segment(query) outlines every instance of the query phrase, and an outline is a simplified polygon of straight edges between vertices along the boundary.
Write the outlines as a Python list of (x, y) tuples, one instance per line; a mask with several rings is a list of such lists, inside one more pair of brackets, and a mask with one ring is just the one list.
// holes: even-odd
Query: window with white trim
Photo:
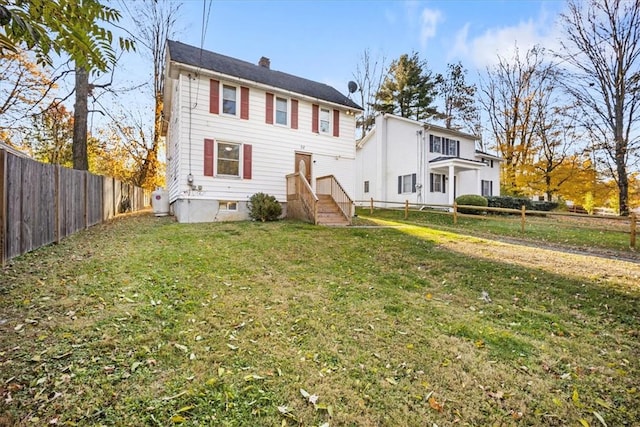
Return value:
[(331, 113), (330, 109), (320, 108), (319, 117), (319, 129), (321, 133), (330, 133), (331, 131)]
[(218, 142), (217, 147), (217, 175), (240, 176), (240, 144)]
[(492, 192), (492, 186), (493, 182), (490, 180), (482, 180), (481, 183), (481, 195), (484, 197), (489, 197), (493, 195)]
[(364, 193), (369, 193), (369, 181), (364, 181)]
[(430, 192), (439, 192), (444, 193), (445, 191), (445, 175), (442, 174), (432, 173), (430, 175)]
[(441, 146), (441, 137), (433, 135), (430, 135), (430, 152), (439, 153), (443, 152), (442, 151)]
[(237, 202), (233, 201), (220, 201), (219, 204), (219, 210), (222, 211), (237, 211)]
[(223, 85), (222, 110), (223, 114), (236, 115), (237, 107), (237, 92), (236, 87), (233, 86)]
[(277, 97), (275, 104), (275, 123), (282, 125), (287, 125), (288, 117), (288, 104), (287, 99)]
[(416, 193), (416, 174), (409, 174), (405, 175), (398, 176), (398, 194), (409, 193)]
[(457, 145), (458, 141), (456, 140), (446, 139), (447, 145), (447, 147), (446, 154), (450, 156), (456, 156), (458, 155), (457, 150)]

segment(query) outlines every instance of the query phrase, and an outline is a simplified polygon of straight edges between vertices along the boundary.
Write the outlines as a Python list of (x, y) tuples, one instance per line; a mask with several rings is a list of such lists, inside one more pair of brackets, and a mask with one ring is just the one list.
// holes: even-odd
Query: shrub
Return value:
[(551, 211), (557, 208), (558, 208), (559, 204), (558, 202), (546, 201), (535, 201), (537, 202), (533, 202), (533, 209), (539, 211)]
[[(469, 195), (463, 195), (456, 197), (455, 202), (459, 205), (463, 205), (476, 206), (487, 207), (488, 203), (487, 199), (483, 196), (477, 195), (467, 194)], [(472, 209), (459, 208), (457, 212), (468, 214), (481, 214), (487, 211)]]
[(493, 196), (487, 198), (489, 207), (506, 208), (511, 209), (515, 209), (520, 210), (523, 204), (527, 210), (533, 210), (533, 205), (531, 200), (527, 198), (522, 197), (500, 196)]
[(273, 221), (278, 219), (282, 212), (282, 206), (276, 199), (274, 196), (263, 193), (257, 193), (252, 195), (248, 202), (249, 215), (252, 219), (259, 220), (263, 222), (268, 221)]

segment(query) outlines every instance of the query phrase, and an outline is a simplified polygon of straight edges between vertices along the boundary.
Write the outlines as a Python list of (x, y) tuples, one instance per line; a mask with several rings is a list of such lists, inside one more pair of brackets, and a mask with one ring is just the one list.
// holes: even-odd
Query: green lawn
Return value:
[[(367, 208), (358, 208), (357, 213), (366, 217), (378, 218), (424, 225), (440, 229), (484, 236), (501, 236), (513, 238), (521, 238), (546, 244), (558, 244), (581, 249), (588, 249), (599, 248), (605, 250), (623, 251), (628, 253), (633, 251), (630, 247), (630, 229), (629, 220), (550, 215), (546, 217), (526, 216), (525, 233), (522, 232), (520, 215), (459, 215), (457, 224), (453, 225), (453, 216), (449, 213), (430, 211), (410, 211), (407, 220), (403, 219), (405, 214), (403, 209), (375, 209), (372, 215)], [(640, 249), (640, 238), (638, 240), (636, 249)]]
[(427, 235), (411, 234), (397, 228), (324, 228), (297, 222), (258, 223), (252, 222), (185, 225), (147, 215), (132, 216), (104, 224), (12, 261), (0, 274), (0, 425), (230, 425), (378, 426), (517, 425), (634, 425), (640, 417), (640, 346), (639, 337), (640, 291), (630, 278), (587, 279), (553, 274), (544, 267), (528, 269), (447, 250)]

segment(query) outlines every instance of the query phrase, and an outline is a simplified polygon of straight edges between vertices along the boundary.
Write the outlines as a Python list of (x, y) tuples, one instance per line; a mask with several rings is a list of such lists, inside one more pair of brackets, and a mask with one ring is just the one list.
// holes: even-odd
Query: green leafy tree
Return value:
[[(116, 59), (115, 51), (112, 46), (113, 36), (110, 30), (104, 28), (104, 23), (117, 23), (121, 16), (118, 10), (106, 6), (97, 0), (5, 0), (0, 6), (0, 52), (7, 50), (15, 52), (21, 46), (34, 51), (38, 62), (42, 64), (52, 64), (51, 54), (68, 54), (75, 64), (88, 70), (106, 71)], [(120, 37), (119, 40), (121, 49), (129, 50), (133, 49), (133, 44), (129, 39)]]
[(388, 73), (376, 95), (376, 102), (375, 107), (376, 111), (398, 115), (416, 120), (426, 120), (438, 115), (437, 109), (433, 104), (434, 100), (438, 93), (437, 88), (442, 76), (438, 75), (434, 76), (432, 72), (428, 69), (426, 61), (421, 61), (418, 54), (414, 52), (411, 56), (404, 54), (390, 65)]

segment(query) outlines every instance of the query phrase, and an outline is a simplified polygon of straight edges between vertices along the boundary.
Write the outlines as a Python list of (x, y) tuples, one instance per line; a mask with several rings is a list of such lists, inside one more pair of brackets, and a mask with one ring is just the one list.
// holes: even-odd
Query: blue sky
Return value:
[[(388, 62), (404, 53), (418, 52), (421, 58), (427, 60), (430, 68), (436, 72), (444, 72), (447, 63), (461, 61), (469, 71), (469, 77), (475, 81), (478, 73), (495, 61), (498, 52), (506, 56), (516, 43), (522, 51), (537, 43), (550, 48), (556, 48), (559, 33), (556, 23), (559, 14), (566, 4), (562, 0), (485, 0), (419, 1), (346, 1), (327, 0), (305, 1), (249, 1), (213, 0), (203, 45), (206, 49), (255, 63), (262, 56), (270, 57), (271, 68), (329, 84), (346, 93), (347, 83), (351, 79), (364, 49), (369, 48), (373, 54), (384, 56)], [(200, 47), (202, 37), (203, 12), (210, 4), (209, 0), (186, 0), (182, 6), (175, 39)]]
[[(199, 47), (203, 33), (203, 14), (206, 27), (203, 45), (205, 49), (255, 63), (263, 56), (271, 58), (271, 68), (331, 85), (345, 94), (364, 50), (369, 49), (372, 55), (386, 58), (387, 64), (405, 53), (418, 52), (421, 59), (427, 60), (429, 68), (436, 73), (444, 73), (447, 64), (460, 61), (468, 71), (468, 81), (478, 83), (478, 75), (497, 60), (497, 53), (510, 58), (516, 43), (522, 52), (536, 44), (557, 50), (560, 32), (557, 25), (559, 15), (566, 3), (560, 0), (504, 0), (398, 1), (278, 0), (267, 1), (255, 0), (184, 0), (178, 17), (174, 39)], [(144, 87), (113, 97), (107, 93), (93, 109), (99, 110), (111, 105), (112, 110), (123, 110), (150, 124), (153, 113), (151, 91)], [(149, 61), (136, 52), (125, 52), (117, 63), (113, 86), (125, 88), (152, 81), (152, 69)], [(93, 113), (90, 124), (96, 125), (110, 118)], [(133, 0), (111, 0), (111, 5), (123, 10), (123, 3)], [(122, 25), (130, 26), (124, 9)], [(109, 82), (109, 75), (102, 77), (97, 83)], [(67, 91), (71, 90), (74, 81), (69, 79)]]

